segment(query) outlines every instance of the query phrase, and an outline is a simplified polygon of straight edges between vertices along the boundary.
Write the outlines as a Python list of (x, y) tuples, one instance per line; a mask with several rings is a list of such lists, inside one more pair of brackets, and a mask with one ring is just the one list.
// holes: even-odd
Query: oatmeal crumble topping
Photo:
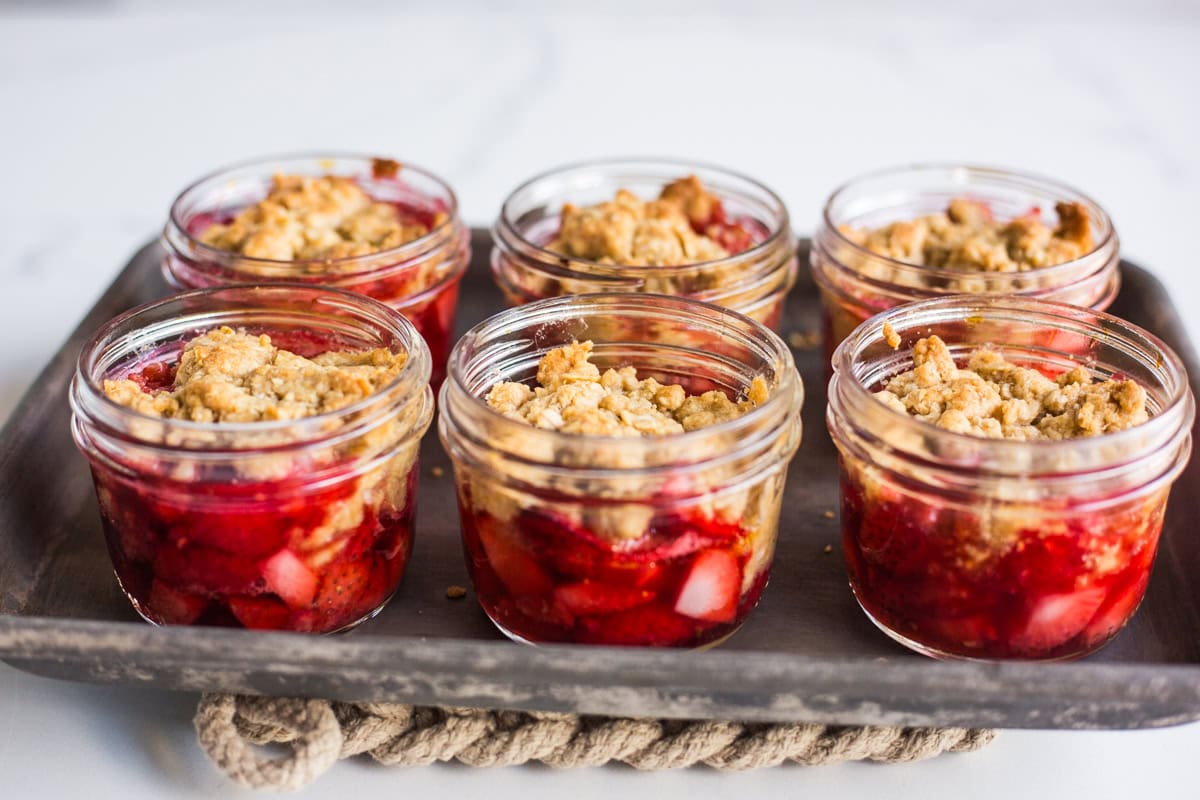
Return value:
[(365, 255), (397, 247), (428, 234), (432, 228), (402, 216), (394, 204), (374, 201), (352, 178), (331, 175), (312, 177), (293, 175), (276, 175), (269, 193), (264, 199), (240, 211), (231, 222), (213, 225), (202, 232), (199, 238), (207, 245), (251, 257), (281, 261), (342, 258)]
[(736, 402), (717, 390), (689, 396), (681, 385), (662, 385), (652, 378), (639, 380), (635, 368), (609, 369), (603, 373), (589, 360), (593, 342), (574, 343), (548, 352), (539, 363), (536, 388), (513, 382), (498, 383), (486, 395), (488, 405), (508, 417), (541, 428), (576, 434), (607, 436), (659, 436), (693, 430), (736, 418), (767, 400), (768, 390), (764, 377), (756, 376), (748, 389), (746, 398)]
[(711, 219), (719, 202), (694, 175), (673, 182), (664, 187), (657, 199), (645, 202), (628, 190), (620, 189), (613, 200), (582, 208), (569, 204), (563, 206), (559, 234), (547, 247), (552, 251), (605, 264), (632, 266), (675, 266), (700, 263), (728, 257), (730, 253), (710, 236), (696, 232)]
[(1011, 364), (998, 352), (984, 347), (971, 353), (966, 368), (957, 367), (944, 341), (936, 336), (918, 340), (913, 350), (914, 369), (893, 377), (876, 397), (891, 407), (951, 431), (988, 438), (1057, 440), (1087, 437), (1123, 430), (1148, 421), (1145, 390), (1133, 380), (1106, 380), (1098, 383), (1088, 369), (1080, 365), (1052, 380), (1037, 371)]
[(181, 354), (171, 391), (146, 392), (133, 379), (105, 380), (102, 387), (109, 398), (136, 411), (157, 417), (203, 422), (245, 422), (298, 419), (343, 408), (379, 390), (395, 378), (406, 362), (406, 355), (393, 353), (387, 349), (324, 353), (309, 359), (275, 347), (267, 334), (254, 336), (221, 326), (198, 336), (187, 343)]
[(1055, 206), (1060, 222), (1052, 229), (1034, 212), (1005, 222), (993, 219), (990, 209), (983, 203), (960, 197), (952, 200), (945, 212), (893, 223), (871, 231), (845, 226), (838, 229), (852, 241), (877, 254), (916, 265), (973, 272), (1021, 272), (1069, 262), (1085, 255), (1093, 249), (1090, 221), (1086, 208), (1077, 202), (1059, 202)]

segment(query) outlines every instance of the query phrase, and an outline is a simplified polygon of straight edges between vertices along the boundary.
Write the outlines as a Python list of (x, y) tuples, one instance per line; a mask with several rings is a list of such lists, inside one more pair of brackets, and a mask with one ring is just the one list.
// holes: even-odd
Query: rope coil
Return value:
[[(993, 730), (946, 728), (847, 727), (797, 723), (775, 724), (592, 717), (561, 713), (505, 711), (214, 694), (203, 695), (194, 721), (202, 748), (221, 771), (239, 783), (254, 788), (293, 790), (311, 783), (341, 759), (367, 753), (379, 763), (391, 766), (417, 766), (453, 760), (474, 767), (514, 766), (536, 760), (555, 768), (577, 768), (620, 762), (641, 770), (677, 769), (702, 764), (721, 770), (742, 770), (776, 766), (789, 762), (812, 766), (859, 760), (893, 763), (929, 758), (945, 752), (973, 752), (994, 739)], [(289, 752), (272, 758), (257, 745), (286, 744)]]

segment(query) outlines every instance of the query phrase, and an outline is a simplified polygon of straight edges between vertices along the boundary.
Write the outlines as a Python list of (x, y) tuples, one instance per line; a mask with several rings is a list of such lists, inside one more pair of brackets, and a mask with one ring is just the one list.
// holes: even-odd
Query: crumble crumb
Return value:
[(826, 544), (823, 549), (823, 553), (827, 555), (832, 554), (833, 550), (833, 546), (830, 544)]
[(681, 385), (663, 385), (651, 377), (639, 381), (635, 368), (609, 369), (602, 373), (590, 360), (593, 342), (575, 342), (547, 353), (539, 362), (536, 388), (513, 382), (501, 382), (492, 387), (485, 399), (489, 406), (508, 417), (540, 428), (576, 434), (607, 436), (657, 436), (690, 431), (736, 418), (766, 401), (769, 391), (764, 377), (756, 376), (747, 390), (745, 399), (735, 402), (716, 389), (699, 395), (688, 395)]
[(674, 181), (664, 187), (656, 200), (644, 201), (625, 189), (618, 190), (614, 199), (582, 208), (568, 203), (563, 206), (559, 234), (546, 247), (552, 251), (605, 264), (629, 266), (675, 266), (700, 263), (724, 258), (732, 254), (712, 237), (696, 231), (705, 227), (719, 205), (719, 200), (705, 188), (695, 175)]
[(884, 338), (887, 344), (894, 350), (898, 349), (902, 342), (902, 339), (889, 322), (884, 322), (882, 332)]
[(826, 519), (830, 520), (834, 519), (835, 515), (834, 511), (826, 509), (822, 512), (822, 516)]
[(445, 472), (443, 468), (439, 466), (435, 466), (431, 468), (431, 474), (433, 478), (440, 478), (444, 476)]
[(103, 392), (115, 402), (151, 416), (199, 422), (246, 422), (297, 419), (337, 410), (368, 396), (392, 381), (406, 363), (406, 354), (397, 354), (385, 349), (323, 353), (309, 359), (275, 347), (267, 334), (254, 336), (222, 326), (190, 339), (181, 353), (172, 389), (146, 392), (133, 379), (104, 380)]
[[(313, 177), (294, 175), (275, 175), (269, 194), (264, 199), (241, 210), (230, 222), (214, 224), (200, 234), (201, 241), (210, 246), (254, 258), (284, 261), (342, 258), (365, 255), (398, 247), (428, 234), (432, 228), (404, 217), (394, 204), (374, 201), (352, 178), (332, 175)], [(384, 171), (392, 166), (384, 163)], [(435, 218), (434, 227), (441, 222)]]
[(465, 587), (458, 585), (452, 585), (447, 588), (445, 595), (447, 599), (455, 600), (464, 598), (468, 592)]
[(1120, 431), (1147, 421), (1146, 391), (1132, 379), (1096, 381), (1088, 369), (1080, 365), (1052, 380), (1037, 371), (1010, 363), (1000, 353), (985, 347), (972, 352), (965, 368), (958, 368), (945, 342), (936, 336), (920, 339), (913, 348), (914, 369), (893, 377), (876, 397), (893, 408), (954, 432), (989, 438), (1025, 440), (1043, 439), (1056, 440), (1086, 437)]
[(845, 226), (838, 229), (852, 241), (877, 254), (915, 265), (974, 272), (1021, 272), (1065, 263), (1082, 257), (1094, 248), (1087, 208), (1076, 202), (1058, 202), (1055, 207), (1059, 220), (1053, 228), (1044, 223), (1035, 211), (1005, 222), (993, 219), (991, 211), (984, 203), (960, 197), (952, 200), (945, 212), (892, 223), (876, 229), (861, 229)]

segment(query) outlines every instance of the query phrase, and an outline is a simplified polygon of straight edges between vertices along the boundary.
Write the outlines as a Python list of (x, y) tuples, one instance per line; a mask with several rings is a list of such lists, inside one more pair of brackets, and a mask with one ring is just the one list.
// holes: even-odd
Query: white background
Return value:
[[(278, 152), (327, 148), (380, 152), (430, 167), (455, 185), (468, 222), (487, 225), (507, 190), (526, 177), (562, 161), (612, 154), (665, 154), (726, 164), (763, 180), (784, 195), (798, 231), (809, 233), (827, 191), (856, 173), (884, 165), (931, 159), (954, 159), (1018, 167), (1058, 177), (1091, 193), (1114, 217), (1127, 256), (1154, 270), (1169, 286), (1194, 338), (1200, 335), (1200, 320), (1191, 310), (1200, 293), (1195, 247), (1200, 193), (1200, 3), (1154, 2), (843, 2), (830, 8), (786, 2), (449, 2), (339, 4), (336, 13), (303, 3), (0, 2), (0, 293), (0, 419), (6, 416), (43, 364), (135, 249), (158, 232), (173, 194), (193, 178), (227, 162)], [(1200, 747), (1200, 724), (1156, 733), (1005, 733), (986, 751), (913, 765), (788, 768), (729, 776), (706, 770), (647, 775), (621, 768), (561, 774), (540, 768), (477, 771), (451, 766), (398, 772), (359, 761), (341, 764), (303, 796), (650, 796), (803, 794), (846, 797), (1195, 797), (1190, 767)], [(189, 726), (194, 696), (65, 684), (34, 678), (0, 664), (0, 797), (224, 797), (236, 792), (203, 758)]]

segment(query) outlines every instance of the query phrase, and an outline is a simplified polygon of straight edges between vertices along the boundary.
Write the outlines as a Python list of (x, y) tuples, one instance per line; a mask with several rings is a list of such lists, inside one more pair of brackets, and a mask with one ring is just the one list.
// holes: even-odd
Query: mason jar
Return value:
[[(453, 333), (459, 285), (470, 259), (469, 231), (459, 216), (456, 195), (442, 179), (424, 169), (390, 159), (360, 155), (314, 154), (264, 159), (218, 170), (184, 189), (173, 202), (162, 238), (164, 250), (162, 272), (172, 288), (187, 289), (246, 283), (299, 282), (335, 287), (367, 295), (396, 309), (412, 322), (430, 347), (434, 387), (440, 385)], [(394, 205), (400, 217), (428, 231), (414, 240), (366, 254), (331, 258), (275, 259), (248, 256), (206, 244), (200, 237), (211, 225), (226, 223), (267, 195), (276, 176), (322, 177), (330, 175), (350, 178), (374, 201)]]
[[(416, 495), (418, 445), (433, 416), (429, 350), (412, 324), (391, 308), (364, 296), (316, 287), (283, 284), (194, 290), (136, 308), (106, 324), (84, 345), (70, 390), (74, 442), (90, 463), (106, 541), (119, 584), (141, 617), (156, 624), (204, 624), (326, 633), (351, 628), (379, 612), (397, 588), (411, 552)], [(131, 379), (146, 391), (171, 388), (180, 354), (189, 339), (220, 326), (271, 337), (273, 345), (308, 358), (327, 352), (384, 349), (406, 357), (395, 378), (375, 392), (337, 410), (306, 417), (246, 422), (199, 422), (141, 413), (106, 396), (104, 380)]]
[[(834, 355), (826, 423), (840, 454), (843, 543), (851, 588), (865, 612), (885, 633), (913, 650), (937, 657), (987, 659), (1069, 659), (1086, 655), (1107, 643), (1133, 615), (1144, 594), (1156, 552), (1169, 491), (1191, 454), (1194, 402), (1181, 361), (1166, 345), (1143, 329), (1104, 313), (1048, 301), (1011, 297), (961, 296), (915, 302), (873, 317), (841, 343)], [(942, 338), (959, 365), (971, 351), (986, 343), (1010, 362), (1055, 377), (1085, 364), (1098, 379), (1133, 379), (1146, 391), (1149, 420), (1122, 430), (1081, 438), (993, 439), (954, 432), (896, 410), (873, 396), (891, 377), (913, 368), (912, 343), (931, 334)], [(884, 337), (886, 323), (906, 345), (894, 351)]]
[[(492, 274), (510, 304), (516, 305), (563, 295), (616, 292), (669, 294), (699, 300), (734, 309), (777, 330), (786, 296), (796, 277), (796, 245), (784, 202), (766, 186), (729, 170), (683, 161), (657, 160), (602, 160), (558, 168), (530, 179), (507, 196), (493, 229)], [(558, 234), (564, 204), (584, 207), (613, 199), (618, 190), (627, 190), (644, 199), (654, 199), (665, 186), (687, 176), (696, 176), (719, 202), (706, 212), (718, 231), (732, 232), (729, 256), (701, 263), (664, 266), (610, 264), (569, 256), (546, 248)]]
[[(1073, 188), (1039, 176), (994, 168), (952, 164), (934, 164), (886, 169), (855, 178), (833, 192), (825, 205), (814, 236), (810, 257), (813, 276), (820, 290), (826, 351), (831, 355), (837, 344), (866, 319), (891, 307), (928, 298), (958, 294), (997, 294), (1052, 300), (1105, 311), (1117, 295), (1120, 282), (1118, 237), (1108, 214), (1093, 200)], [(847, 235), (847, 229), (871, 229), (944, 211), (958, 197), (983, 203), (995, 220), (1009, 220), (1031, 215), (1047, 223), (1054, 223), (1056, 203), (1077, 203), (1086, 210), (1093, 247), (1080, 257), (1057, 265), (1010, 272), (965, 270), (908, 263), (869, 250)]]
[[(803, 388), (787, 346), (766, 327), (738, 313), (686, 299), (652, 295), (604, 294), (547, 299), (498, 314), (474, 328), (455, 345), (440, 400), (439, 434), (454, 466), (467, 566), (481, 606), (501, 631), (517, 641), (691, 647), (713, 645), (733, 633), (752, 611), (766, 584), (774, 552), (787, 466), (800, 441)], [(691, 395), (716, 390), (738, 399), (757, 377), (769, 387), (765, 400), (736, 418), (685, 432), (653, 436), (585, 435), (535, 427), (491, 409), (483, 399), (495, 384), (509, 380), (532, 385), (542, 356), (558, 347), (585, 340), (593, 342), (592, 361), (600, 368), (634, 366), (638, 377), (679, 385)]]

